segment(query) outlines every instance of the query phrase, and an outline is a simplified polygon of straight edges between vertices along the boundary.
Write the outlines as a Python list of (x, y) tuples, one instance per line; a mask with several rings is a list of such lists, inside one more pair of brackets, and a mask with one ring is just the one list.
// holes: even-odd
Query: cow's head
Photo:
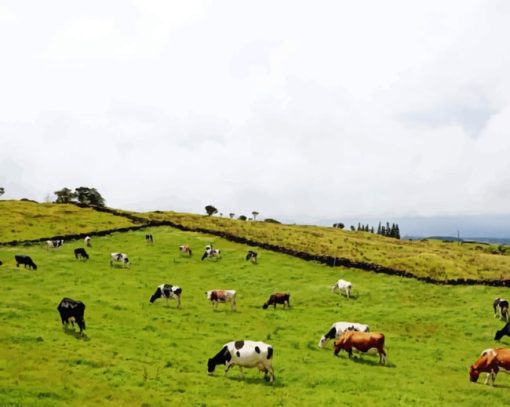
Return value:
[(479, 377), (480, 372), (472, 366), (470, 368), (469, 374), (471, 383), (472, 382), (477, 382), (477, 381)]
[(160, 287), (158, 287), (156, 291), (151, 297), (150, 299), (150, 303), (153, 303), (155, 300), (160, 298), (162, 294)]

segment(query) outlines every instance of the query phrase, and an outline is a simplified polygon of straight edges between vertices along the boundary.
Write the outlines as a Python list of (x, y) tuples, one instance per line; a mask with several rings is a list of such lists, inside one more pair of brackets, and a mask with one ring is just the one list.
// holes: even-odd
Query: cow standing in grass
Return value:
[(91, 247), (91, 238), (90, 236), (86, 236), (84, 239), (84, 244), (85, 242), (86, 247)]
[(80, 259), (88, 260), (89, 259), (89, 255), (88, 254), (84, 248), (76, 248), (75, 250), (74, 248), (74, 253), (75, 257), (77, 260)]
[(259, 371), (264, 372), (264, 379), (270, 382), (274, 382), (274, 370), (272, 366), (273, 352), (272, 346), (263, 342), (251, 341), (248, 340), (244, 341), (233, 341), (225, 344), (217, 354), (208, 360), (208, 373), (212, 375), (217, 365), (225, 365), (225, 376), (231, 366), (239, 366), (241, 373), (241, 377), (244, 377), (243, 372), (243, 368), (252, 368), (257, 367)]
[(323, 348), (328, 341), (328, 340), (337, 339), (345, 332), (348, 331), (369, 332), (369, 326), (364, 324), (348, 322), (340, 321), (334, 323), (326, 334), (322, 336), (319, 342), (319, 347)]
[(231, 311), (236, 309), (236, 290), (211, 290), (206, 292), (207, 298), (211, 301), (214, 310), (216, 310), (219, 302), (224, 303), (230, 302), (231, 306)]
[(273, 305), (275, 310), (277, 304), (283, 304), (283, 308), (290, 307), (290, 294), (286, 292), (276, 292), (272, 294), (271, 294), (267, 302), (263, 304), (263, 309), (267, 309), (270, 305)]
[(160, 298), (165, 298), (167, 307), (168, 305), (168, 298), (177, 299), (177, 308), (181, 308), (181, 296), (182, 290), (180, 287), (169, 284), (162, 284), (158, 286), (155, 292), (150, 299), (150, 303), (154, 303), (154, 301)]
[(258, 256), (257, 252), (250, 250), (249, 250), (246, 256), (246, 261), (250, 261), (251, 263), (256, 264), (258, 263)]
[(181, 245), (180, 247), (179, 245), (179, 250), (181, 254), (182, 255), (186, 255), (190, 257), (192, 256), (192, 250), (190, 246), (188, 245)]
[(129, 267), (130, 263), (128, 258), (126, 254), (122, 253), (111, 253), (110, 265), (112, 266), (115, 264), (120, 264), (124, 267)]
[(26, 269), (27, 267), (34, 270), (37, 270), (37, 266), (29, 256), (25, 255), (15, 255), (16, 265), (18, 268), (20, 264), (24, 265)]
[(499, 317), (500, 320), (505, 320), (503, 321), (508, 322), (509, 314), (509, 304), (507, 300), (498, 297), (494, 300), (493, 304), (494, 314), (495, 317)]
[(493, 349), (491, 348), (483, 351), (480, 357), (470, 368), (469, 372), (470, 380), (477, 383), (480, 373), (487, 373), (485, 384), (493, 385), (496, 378), (497, 373), (501, 370), (506, 372), (510, 372), (510, 349), (506, 348), (497, 348)]
[(82, 334), (85, 327), (84, 315), (85, 305), (83, 302), (74, 300), (69, 298), (63, 298), (59, 304), (57, 308), (59, 312), (64, 328), (68, 327), (70, 322), (74, 328), (74, 322), (76, 322), (80, 329), (80, 334)]
[(347, 298), (351, 298), (350, 297), (352, 289), (352, 283), (348, 281), (341, 279), (340, 279), (331, 287), (333, 292), (337, 293), (338, 292), (344, 292)]
[(372, 348), (376, 348), (380, 357), (380, 364), (386, 364), (386, 353), (384, 350), (385, 338), (383, 333), (374, 333), (350, 331), (346, 331), (341, 336), (334, 344), (334, 354), (336, 357), (342, 349), (346, 351), (351, 359), (352, 355), (352, 349), (354, 348), (362, 352), (366, 352)]
[(207, 245), (205, 248), (205, 251), (201, 259), (202, 260), (206, 259), (207, 258), (211, 259), (213, 258), (217, 260), (220, 260), (221, 258), (220, 250), (218, 249), (213, 249), (211, 245)]

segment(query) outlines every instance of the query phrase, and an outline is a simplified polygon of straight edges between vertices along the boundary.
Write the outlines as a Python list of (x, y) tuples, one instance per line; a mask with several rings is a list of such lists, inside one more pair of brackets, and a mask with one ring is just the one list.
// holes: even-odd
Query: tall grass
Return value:
[[(259, 249), (259, 265), (254, 265), (244, 261), (247, 247), (209, 236), (162, 227), (148, 230), (155, 238), (154, 245), (146, 245), (142, 230), (94, 239), (89, 262), (75, 261), (72, 250), (83, 242), (66, 242), (62, 248), (49, 251), (41, 245), (21, 247), (0, 247), (2, 300), (0, 312), (0, 405), (66, 406), (71, 405), (146, 406), (180, 405), (189, 406), (216, 406), (377, 405), (457, 406), (502, 405), (508, 401), (509, 376), (499, 375), (494, 388), (468, 382), (467, 370), (482, 349), (496, 345), (491, 339), (502, 324), (492, 317), (491, 301), (502, 293), (500, 289), (485, 287), (444, 287), (348, 269), (330, 268)], [(245, 380), (240, 380), (238, 368), (233, 368), (225, 378), (220, 368), (212, 377), (206, 374), (206, 362), (224, 343), (237, 339), (263, 340), (274, 346), (275, 385), (267, 385), (255, 370), (245, 370)], [(318, 349), (318, 340), (338, 320), (368, 323), (372, 330), (385, 333), (389, 364), (379, 367), (377, 355), (368, 354), (349, 360), (344, 352), (334, 358), (331, 349)], [(62, 330), (56, 306), (64, 295), (86, 303), (86, 337), (80, 338), (75, 332)], [(215, 288), (232, 288), (238, 291), (238, 311), (232, 312), (227, 305), (214, 312), (203, 292)], [(175, 302), (149, 304), (149, 298), (159, 284), (166, 282), (183, 287), (182, 310), (175, 309)], [(261, 308), (271, 291), (290, 291), (292, 307), (288, 310)], [(354, 297), (349, 300), (330, 291), (330, 287), (340, 277), (354, 283)], [(109, 254), (115, 251), (127, 252), (132, 263), (131, 269), (109, 267)], [(39, 266), (37, 272), (15, 267), (13, 257), (18, 251), (30, 255)], [(209, 242), (222, 250), (222, 261), (199, 261), (200, 251)], [(193, 258), (180, 257), (177, 247), (189, 243), (195, 250)]]

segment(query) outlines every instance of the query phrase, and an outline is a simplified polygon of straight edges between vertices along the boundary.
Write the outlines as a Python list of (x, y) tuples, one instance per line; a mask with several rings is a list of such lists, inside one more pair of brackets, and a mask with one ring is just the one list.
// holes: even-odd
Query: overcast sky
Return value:
[(173, 210), (205, 214), (204, 205), (213, 204), (221, 212), (269, 217), (291, 219), (376, 217), (490, 214), (510, 214), (510, 1), (393, 1), (189, 1), (146, 0), (126, 1), (0, 1), (0, 185), (6, 188), (4, 199), (25, 197), (43, 201), (63, 187), (95, 186), (104, 197), (108, 206), (136, 210)]

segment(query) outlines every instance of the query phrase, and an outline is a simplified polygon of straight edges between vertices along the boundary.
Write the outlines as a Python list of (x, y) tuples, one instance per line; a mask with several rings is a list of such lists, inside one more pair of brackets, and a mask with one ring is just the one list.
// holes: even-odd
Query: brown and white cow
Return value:
[(263, 309), (267, 309), (270, 305), (273, 305), (275, 309), (276, 308), (276, 304), (283, 304), (283, 308), (288, 307), (286, 308), (290, 307), (290, 294), (286, 292), (276, 292), (271, 294), (267, 302), (263, 304)]
[(480, 358), (470, 367), (469, 375), (472, 382), (477, 382), (480, 374), (484, 372), (487, 373), (485, 384), (493, 385), (496, 378), (497, 373), (501, 370), (506, 372), (510, 371), (510, 349), (506, 348), (490, 348), (482, 351)]
[(336, 357), (343, 348), (349, 355), (350, 359), (352, 356), (352, 349), (354, 348), (362, 352), (366, 352), (372, 348), (376, 348), (380, 357), (380, 364), (386, 364), (386, 353), (384, 350), (385, 339), (384, 334), (380, 333), (361, 332), (353, 331), (345, 331), (334, 344), (334, 353)]
[(230, 302), (232, 311), (236, 309), (236, 290), (214, 290), (206, 291), (207, 298), (210, 300), (213, 306), (213, 309), (217, 309), (218, 302), (225, 303)]
[(181, 245), (180, 247), (179, 245), (179, 250), (182, 255), (186, 255), (190, 257), (192, 256), (192, 250), (189, 245)]

